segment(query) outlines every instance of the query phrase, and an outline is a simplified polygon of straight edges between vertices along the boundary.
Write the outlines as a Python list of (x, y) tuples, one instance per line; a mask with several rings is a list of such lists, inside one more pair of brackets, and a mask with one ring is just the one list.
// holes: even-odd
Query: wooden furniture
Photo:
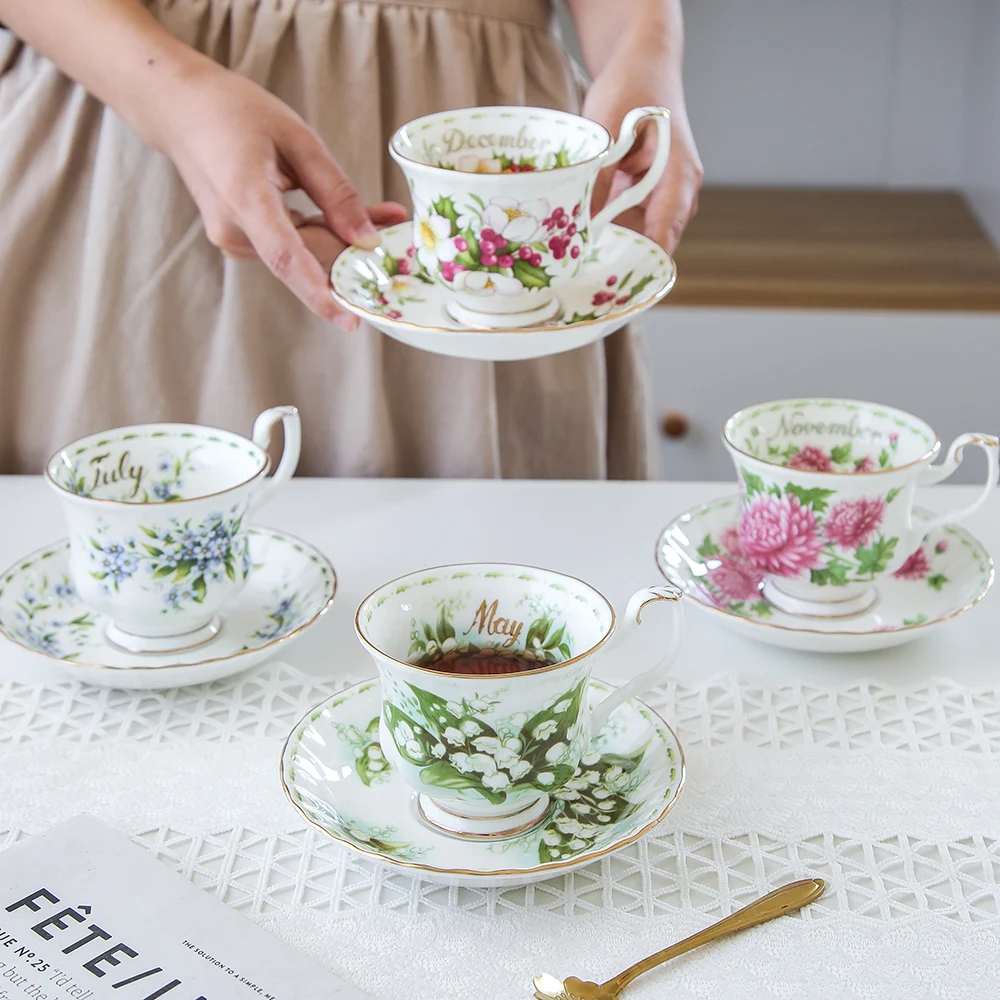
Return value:
[(957, 193), (855, 189), (709, 188), (702, 192), (699, 213), (690, 226), (676, 255), (679, 275), (677, 286), (665, 302), (667, 306), (731, 306), (775, 308), (827, 308), (956, 311), (1000, 311), (1000, 256), (976, 221), (964, 199)]
[[(661, 473), (669, 479), (731, 479), (735, 473), (718, 437), (724, 417), (750, 402), (801, 395), (824, 395), (871, 399), (896, 405), (928, 419), (945, 441), (964, 430), (1000, 431), (1000, 398), (996, 374), (1000, 369), (1000, 255), (983, 233), (964, 200), (958, 194), (854, 189), (709, 188), (702, 193), (701, 209), (677, 251), (678, 282), (662, 306), (644, 316), (661, 444)], [(956, 476), (957, 481), (974, 482), (982, 473), (972, 460)]]

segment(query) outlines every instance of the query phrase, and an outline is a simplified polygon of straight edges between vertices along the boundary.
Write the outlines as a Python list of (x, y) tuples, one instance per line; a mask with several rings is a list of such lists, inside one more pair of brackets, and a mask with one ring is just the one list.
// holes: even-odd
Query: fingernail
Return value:
[(352, 333), (357, 329), (359, 322), (356, 316), (343, 313), (338, 313), (333, 318), (333, 323), (346, 332)]
[(353, 244), (357, 247), (367, 250), (376, 250), (381, 244), (381, 238), (379, 232), (370, 221), (367, 221), (357, 228)]

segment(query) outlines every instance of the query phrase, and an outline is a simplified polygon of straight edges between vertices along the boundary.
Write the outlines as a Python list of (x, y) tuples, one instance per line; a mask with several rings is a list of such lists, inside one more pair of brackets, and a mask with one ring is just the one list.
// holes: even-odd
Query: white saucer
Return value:
[[(425, 351), (465, 358), (496, 361), (523, 360), (571, 350), (605, 337), (655, 304), (671, 290), (677, 275), (673, 259), (653, 241), (621, 226), (608, 225), (600, 241), (588, 250), (584, 265), (577, 277), (553, 276), (550, 287), (559, 300), (560, 314), (540, 324), (513, 329), (475, 329), (452, 317), (449, 303), (454, 294), (439, 276), (433, 279), (409, 254), (413, 225), (408, 222), (382, 230), (382, 247), (373, 252), (350, 248), (339, 256), (330, 273), (333, 298), (388, 336)], [(400, 274), (400, 262), (410, 273)], [(511, 327), (519, 323), (512, 314)]]
[[(992, 560), (982, 544), (963, 528), (948, 526), (930, 531), (918, 552), (894, 575), (881, 577), (876, 584), (877, 598), (873, 606), (853, 616), (834, 619), (802, 616), (782, 612), (762, 597), (763, 577), (740, 556), (736, 533), (741, 497), (734, 495), (699, 506), (679, 516), (666, 527), (657, 542), (656, 561), (664, 576), (701, 608), (714, 615), (720, 623), (734, 631), (768, 644), (812, 652), (858, 652), (882, 649), (907, 643), (940, 627), (977, 604), (985, 596), (995, 578)], [(932, 515), (916, 507), (914, 517), (925, 519)]]
[(106, 618), (83, 605), (71, 584), (68, 570), (69, 542), (64, 540), (21, 559), (4, 573), (0, 587), (0, 634), (24, 648), (54, 661), (72, 678), (101, 687), (140, 689), (165, 689), (212, 681), (249, 669), (274, 655), (278, 648), (314, 625), (330, 606), (336, 590), (336, 576), (330, 561), (313, 547), (291, 535), (268, 528), (250, 528), (251, 570), (245, 588), (222, 611), (219, 635), (196, 648), (167, 654), (134, 654), (113, 645), (105, 636)]
[[(282, 784), (290, 801), (309, 823), (353, 851), (434, 882), (481, 887), (532, 883), (579, 868), (642, 837), (664, 817), (677, 800), (684, 780), (684, 756), (674, 733), (652, 709), (636, 699), (627, 702), (614, 712), (595, 740), (593, 758), (586, 757), (564, 799), (554, 792), (552, 809), (539, 825), (515, 838), (456, 839), (428, 825), (421, 819), (416, 794), (386, 760), (379, 745), (380, 683), (377, 679), (355, 685), (318, 706), (294, 727), (282, 753)], [(593, 680), (588, 691), (593, 702), (613, 689)], [(606, 824), (585, 821), (598, 814), (606, 818)]]

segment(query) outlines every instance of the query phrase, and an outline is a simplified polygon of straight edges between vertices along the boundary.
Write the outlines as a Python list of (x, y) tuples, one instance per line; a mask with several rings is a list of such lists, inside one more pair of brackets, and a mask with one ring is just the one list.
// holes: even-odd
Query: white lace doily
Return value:
[(989, 998), (1000, 996), (1000, 688), (972, 689), (944, 679), (909, 691), (866, 682), (834, 690), (798, 685), (762, 689), (723, 676), (701, 685), (673, 682), (647, 699), (672, 723), (686, 750), (690, 778), (678, 806), (648, 839), (579, 872), (520, 889), (457, 889), (429, 884), (356, 857), (304, 826), (279, 789), (278, 760), (283, 738), (305, 710), (359, 677), (324, 683), (281, 663), (242, 678), (162, 693), (126, 693), (65, 684), (0, 683), (0, 847), (82, 812), (91, 812), (121, 829), (191, 880), (378, 997), (496, 1000), (527, 998), (532, 974), (542, 971), (601, 979), (781, 883), (809, 874), (827, 879), (827, 895), (807, 910), (680, 959), (629, 987), (630, 998)]

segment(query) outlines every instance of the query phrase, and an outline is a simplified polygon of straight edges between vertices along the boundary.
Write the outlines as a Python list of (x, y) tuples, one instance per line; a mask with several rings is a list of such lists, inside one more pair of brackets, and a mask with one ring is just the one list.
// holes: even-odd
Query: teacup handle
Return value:
[(273, 427), (280, 420), (283, 426), (284, 442), (281, 459), (275, 472), (266, 479), (252, 500), (250, 508), (253, 512), (273, 497), (277, 491), (281, 487), (293, 476), (299, 460), (301, 447), (301, 422), (297, 408), (289, 405), (270, 408), (260, 413), (254, 423), (252, 437), (254, 443), (266, 450), (270, 442)]
[(666, 167), (669, 156), (671, 140), (669, 110), (663, 107), (647, 106), (633, 109), (626, 114), (622, 122), (618, 139), (607, 152), (602, 163), (602, 168), (618, 162), (626, 156), (634, 146), (638, 127), (641, 122), (651, 118), (655, 119), (658, 131), (658, 142), (652, 163), (642, 179), (628, 189), (607, 205), (591, 219), (589, 226), (590, 241), (595, 242), (600, 238), (603, 229), (626, 209), (633, 207), (643, 201), (660, 179)]
[(982, 507), (997, 484), (1000, 476), (1000, 440), (996, 436), (980, 433), (964, 433), (954, 440), (944, 460), (940, 464), (924, 467), (918, 479), (918, 485), (930, 485), (940, 482), (953, 474), (961, 463), (964, 448), (971, 445), (980, 447), (985, 451), (987, 459), (987, 473), (985, 485), (979, 497), (970, 505), (934, 517), (918, 524), (912, 524), (912, 508), (910, 513), (911, 535), (907, 541), (907, 552), (914, 551), (928, 532), (944, 525), (960, 522)]
[(665, 654), (654, 667), (635, 676), (632, 680), (609, 695), (593, 708), (590, 715), (590, 728), (591, 740), (598, 734), (612, 712), (624, 702), (646, 691), (663, 678), (675, 660), (683, 639), (684, 629), (683, 609), (681, 604), (682, 592), (676, 587), (659, 585), (638, 590), (631, 598), (626, 608), (624, 619), (615, 639), (616, 644), (624, 644), (641, 624), (641, 614), (648, 605), (662, 601), (671, 602), (672, 620), (672, 632), (669, 646)]

